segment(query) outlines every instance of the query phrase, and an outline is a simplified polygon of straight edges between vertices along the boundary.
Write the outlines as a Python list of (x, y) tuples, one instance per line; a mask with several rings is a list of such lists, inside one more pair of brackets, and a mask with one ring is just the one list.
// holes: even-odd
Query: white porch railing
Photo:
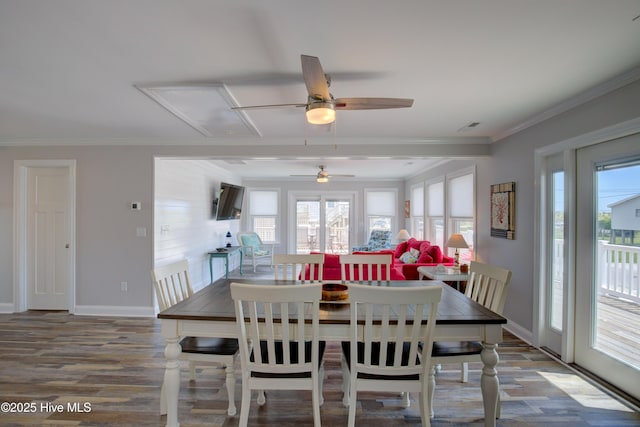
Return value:
[(598, 241), (598, 276), (600, 288), (600, 292), (616, 296), (640, 303), (640, 247), (627, 246), (610, 244), (604, 241)]

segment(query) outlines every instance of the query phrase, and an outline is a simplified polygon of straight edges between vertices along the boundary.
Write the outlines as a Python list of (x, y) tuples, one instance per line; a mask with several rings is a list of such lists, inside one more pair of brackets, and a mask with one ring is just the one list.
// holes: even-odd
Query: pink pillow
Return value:
[(422, 243), (422, 241), (417, 240), (414, 238), (410, 238), (407, 242), (407, 250), (412, 249), (418, 249), (419, 251), (420, 246)]
[(428, 247), (426, 252), (430, 255), (433, 261), (431, 262), (438, 264), (443, 262), (443, 255), (441, 250), (439, 246), (435, 245)]
[(417, 261), (418, 264), (429, 264), (433, 263), (433, 259), (430, 254), (426, 251), (422, 252), (421, 252), (419, 257)]
[(396, 246), (394, 254), (394, 258), (398, 258), (404, 253), (407, 251), (408, 242), (407, 241), (399, 243), (397, 246)]

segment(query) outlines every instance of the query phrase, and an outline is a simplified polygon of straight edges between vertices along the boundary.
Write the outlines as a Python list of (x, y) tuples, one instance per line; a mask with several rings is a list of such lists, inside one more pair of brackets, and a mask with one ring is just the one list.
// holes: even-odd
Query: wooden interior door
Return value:
[(67, 213), (69, 196), (68, 184), (69, 180), (69, 170), (65, 167), (33, 167), (28, 170), (27, 203), (28, 224), (27, 229), (27, 269), (28, 309), (66, 310), (70, 307), (68, 295), (70, 284), (69, 249), (70, 245), (68, 217)]

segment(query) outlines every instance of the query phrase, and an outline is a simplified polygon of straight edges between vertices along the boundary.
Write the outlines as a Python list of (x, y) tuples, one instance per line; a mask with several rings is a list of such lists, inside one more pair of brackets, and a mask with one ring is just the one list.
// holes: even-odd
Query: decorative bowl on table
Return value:
[(348, 288), (346, 285), (334, 283), (324, 283), (322, 286), (322, 301), (342, 301), (348, 299)]
[(227, 250), (227, 248), (223, 247), (219, 248), (217, 248), (215, 249), (219, 252), (226, 252)]

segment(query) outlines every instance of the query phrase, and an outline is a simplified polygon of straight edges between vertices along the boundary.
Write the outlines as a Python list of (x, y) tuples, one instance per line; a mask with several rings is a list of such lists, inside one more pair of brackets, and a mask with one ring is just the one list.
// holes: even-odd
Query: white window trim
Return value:
[[(452, 233), (452, 221), (455, 219), (469, 219), (466, 217), (455, 217), (451, 216), (450, 201), (452, 197), (449, 193), (448, 188), (449, 181), (462, 176), (471, 174), (473, 178), (472, 204), (473, 208), (473, 221), (474, 237), (473, 242), (466, 242), (472, 245), (474, 249), (474, 253), (477, 253), (477, 247), (476, 243), (477, 239), (477, 195), (477, 179), (476, 166), (475, 165), (458, 170), (445, 175), (445, 225), (445, 235), (444, 233), (445, 242)], [(443, 253), (448, 253), (448, 248), (443, 248)]]
[(281, 189), (277, 187), (250, 187), (246, 189), (247, 193), (245, 199), (246, 207), (244, 208), (247, 214), (243, 216), (243, 228), (246, 230), (253, 230), (253, 225), (250, 202), (250, 193), (253, 191), (273, 191), (277, 193), (277, 210), (275, 228), (276, 226), (275, 234), (276, 240), (273, 242), (265, 242), (272, 244), (279, 245), (281, 240), (282, 228), (281, 230), (282, 206)]
[(368, 241), (368, 237), (370, 234), (369, 226), (368, 222), (369, 212), (367, 204), (368, 200), (368, 193), (373, 192), (390, 192), (394, 193), (395, 202), (394, 209), (394, 213), (392, 218), (391, 227), (392, 239), (399, 230), (399, 217), (398, 213), (399, 211), (398, 206), (400, 202), (398, 199), (398, 188), (365, 188), (363, 194), (364, 192), (363, 209), (363, 230), (365, 238), (364, 241)]

